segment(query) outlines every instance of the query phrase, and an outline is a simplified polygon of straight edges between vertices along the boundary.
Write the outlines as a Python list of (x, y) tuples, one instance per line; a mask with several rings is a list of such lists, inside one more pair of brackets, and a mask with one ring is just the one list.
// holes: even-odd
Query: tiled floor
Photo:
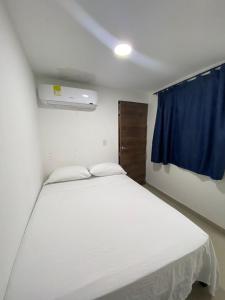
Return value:
[(220, 285), (217, 292), (215, 297), (211, 297), (209, 293), (207, 288), (203, 288), (198, 284), (194, 284), (192, 292), (190, 296), (189, 294), (188, 300), (225, 300), (225, 233), (221, 230), (211, 224), (193, 212), (189, 209), (180, 204), (173, 199), (150, 186), (146, 185), (145, 187), (160, 198), (175, 208), (179, 211), (184, 215), (190, 219), (205, 231), (209, 234), (213, 243), (219, 263), (220, 273)]

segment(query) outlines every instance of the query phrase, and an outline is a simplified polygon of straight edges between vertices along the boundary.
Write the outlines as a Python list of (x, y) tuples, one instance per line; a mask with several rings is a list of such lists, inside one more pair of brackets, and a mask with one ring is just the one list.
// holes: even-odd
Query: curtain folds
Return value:
[(152, 146), (152, 162), (166, 164), (170, 163), (191, 171), (208, 176), (218, 181), (223, 178), (225, 167), (225, 65), (219, 69), (215, 69), (204, 75), (199, 75), (195, 79), (170, 88), (167, 90), (158, 94), (158, 107)]

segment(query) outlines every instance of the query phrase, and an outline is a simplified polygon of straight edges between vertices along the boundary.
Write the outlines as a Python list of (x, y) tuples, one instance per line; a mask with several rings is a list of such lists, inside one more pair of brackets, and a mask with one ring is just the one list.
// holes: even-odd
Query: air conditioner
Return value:
[(96, 91), (85, 89), (81, 89), (56, 85), (40, 84), (38, 87), (38, 95), (40, 102), (41, 106), (44, 106), (58, 108), (76, 109), (93, 110), (97, 107), (97, 95)]

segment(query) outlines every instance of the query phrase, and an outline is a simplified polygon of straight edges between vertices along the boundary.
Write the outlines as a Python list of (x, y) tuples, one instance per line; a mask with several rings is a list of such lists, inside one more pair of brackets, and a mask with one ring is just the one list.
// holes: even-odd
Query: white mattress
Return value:
[(198, 280), (203, 281), (209, 284), (211, 293), (214, 294), (217, 282), (217, 263), (212, 245), (207, 234), (185, 217), (125, 175), (116, 175), (105, 177), (47, 185), (43, 187), (25, 235), (13, 270), (6, 297), (7, 300), (82, 300), (99, 298), (106, 299), (123, 299), (181, 300), (185, 299), (191, 290), (192, 283)]

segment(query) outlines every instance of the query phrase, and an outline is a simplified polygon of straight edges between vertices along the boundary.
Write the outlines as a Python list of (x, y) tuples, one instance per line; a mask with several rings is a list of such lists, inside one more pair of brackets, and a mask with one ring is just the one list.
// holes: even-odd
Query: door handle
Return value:
[(128, 147), (122, 146), (121, 145), (121, 150), (126, 150), (127, 148)]

